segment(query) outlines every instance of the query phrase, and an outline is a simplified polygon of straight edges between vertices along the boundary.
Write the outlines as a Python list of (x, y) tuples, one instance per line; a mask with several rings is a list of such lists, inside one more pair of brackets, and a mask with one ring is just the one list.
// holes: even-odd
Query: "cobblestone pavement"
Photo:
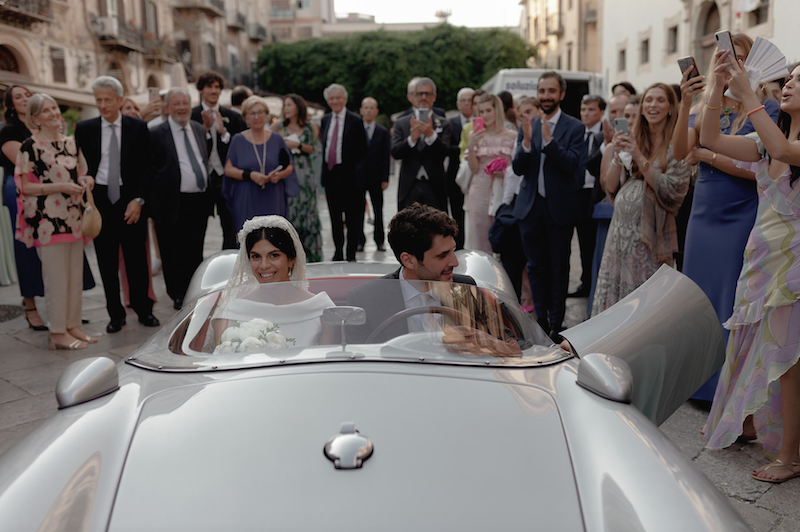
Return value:
[[(105, 335), (108, 319), (102, 287), (84, 292), (83, 316), (91, 321), (83, 329), (89, 334), (99, 336), (99, 342), (88, 349), (74, 352), (47, 350), (47, 333), (30, 330), (22, 316), (0, 323), (0, 454), (54, 413), (56, 409), (54, 390), (59, 375), (71, 362), (86, 357), (102, 355), (119, 361), (152, 334), (153, 330), (140, 325), (131, 310), (124, 330), (113, 335)], [(750, 479), (749, 472), (765, 461), (757, 444), (744, 445), (736, 444), (723, 451), (706, 451), (700, 431), (707, 415), (707, 409), (688, 402), (660, 427), (667, 435), (729, 499), (756, 532), (787, 532), (800, 530), (800, 479), (775, 486)], [(153, 277), (155, 293), (159, 300), (154, 307), (154, 313), (164, 324), (173, 314), (172, 302), (166, 293), (162, 274)], [(367, 249), (358, 255), (358, 260), (395, 260), (390, 250), (384, 253), (378, 252), (372, 239), (372, 225), (366, 224)], [(221, 232), (217, 219), (210, 219), (204, 254), (209, 256), (221, 248)], [(585, 319), (586, 298), (568, 300), (566, 324), (571, 326)], [(324, 235), (325, 257), (329, 259), (333, 254), (327, 208), (323, 197), (319, 204)], [(393, 176), (385, 195), (384, 218), (387, 224), (396, 210), (396, 176)], [(0, 287), (0, 305), (19, 305), (21, 299), (17, 285)], [(580, 266), (577, 239), (574, 238), (570, 290), (574, 290), (579, 282)], [(99, 283), (99, 272), (92, 245), (85, 248), (96, 279)], [(45, 301), (41, 297), (36, 302), (44, 315)]]

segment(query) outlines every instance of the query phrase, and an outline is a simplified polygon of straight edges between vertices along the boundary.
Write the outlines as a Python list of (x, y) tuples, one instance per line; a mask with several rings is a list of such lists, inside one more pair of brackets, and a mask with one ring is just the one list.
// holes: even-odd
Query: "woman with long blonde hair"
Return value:
[[(692, 99), (704, 91), (706, 77), (698, 76), (687, 79), (687, 71), (681, 84), (682, 97), (678, 124), (673, 135), (674, 157), (685, 159), (689, 165), (698, 165), (698, 173), (685, 242), (683, 272), (697, 283), (711, 301), (722, 324), (731, 316), (737, 281), (742, 265), (744, 248), (755, 219), (758, 202), (754, 172), (738, 167), (733, 159), (700, 145), (699, 140), (704, 114), (709, 113), (719, 117), (719, 134), (744, 136), (753, 132), (754, 128), (750, 120), (742, 110), (742, 102), (724, 95), (717, 110), (702, 105), (699, 112), (692, 113)], [(754, 41), (745, 34), (737, 34), (732, 38), (737, 59), (745, 61)], [(711, 401), (719, 375), (717, 371), (692, 397), (696, 399)], [(761, 87), (759, 96), (773, 122), (777, 120), (780, 106)], [(709, 66), (709, 74), (713, 76), (714, 63)]]
[(492, 224), (496, 210), (502, 204), (504, 169), (496, 170), (503, 164), (494, 162), (499, 159), (505, 161), (506, 166), (510, 165), (516, 134), (504, 127), (505, 116), (503, 104), (499, 97), (492, 94), (486, 93), (479, 98), (475, 114), (483, 120), (483, 128), (470, 132), (468, 138), (468, 151), (465, 155), (473, 175), (469, 185), (467, 202), (468, 206), (468, 248), (481, 250), (491, 254), (492, 250), (489, 240), (489, 230)]
[[(632, 136), (622, 131), (615, 133), (613, 142), (615, 155), (605, 177), (606, 192), (615, 198), (613, 215), (601, 263), (592, 311), (592, 315), (596, 315), (623, 298), (647, 280), (663, 264), (673, 264), (673, 253), (678, 249), (675, 217), (689, 187), (690, 171), (686, 163), (673, 157), (671, 141), (677, 119), (677, 97), (671, 86), (656, 82), (646, 90), (639, 104), (638, 115)], [(618, 156), (623, 151), (630, 153), (632, 160), (628, 169)]]

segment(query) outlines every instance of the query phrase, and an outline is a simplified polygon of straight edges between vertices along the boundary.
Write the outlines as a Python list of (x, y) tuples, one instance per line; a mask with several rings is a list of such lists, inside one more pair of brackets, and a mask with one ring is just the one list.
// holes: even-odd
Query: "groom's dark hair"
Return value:
[(432, 247), (434, 235), (451, 236), (456, 237), (458, 233), (458, 225), (447, 213), (433, 207), (416, 202), (397, 213), (392, 219), (389, 225), (388, 241), (398, 261), (402, 253), (406, 252), (414, 256), (421, 262), (424, 258), (424, 253)]

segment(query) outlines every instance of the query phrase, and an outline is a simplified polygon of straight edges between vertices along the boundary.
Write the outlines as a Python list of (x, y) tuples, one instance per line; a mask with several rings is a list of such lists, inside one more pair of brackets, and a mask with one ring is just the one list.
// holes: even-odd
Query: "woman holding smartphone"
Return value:
[[(601, 262), (593, 304), (592, 315), (600, 313), (627, 295), (653, 275), (662, 264), (673, 264), (673, 253), (678, 249), (675, 217), (689, 186), (690, 172), (686, 163), (673, 157), (671, 141), (677, 118), (677, 97), (671, 86), (656, 82), (646, 90), (638, 108), (638, 115), (632, 135), (620, 130), (615, 133), (613, 143), (615, 155), (604, 177), (605, 191), (614, 198), (614, 211)], [(618, 155), (623, 151), (630, 153), (632, 160), (629, 170)]]
[[(468, 200), (468, 248), (480, 250), (492, 254), (492, 249), (489, 240), (489, 230), (494, 219), (495, 212), (492, 208), (494, 203), (498, 208), (502, 202), (504, 170), (498, 170), (491, 166), (496, 159), (503, 159), (507, 165), (511, 165), (511, 157), (517, 134), (505, 128), (504, 123), (505, 118), (503, 104), (499, 97), (486, 93), (478, 99), (477, 114), (479, 119), (468, 136), (468, 149), (465, 155), (473, 175), (469, 185)], [(498, 201), (493, 201), (493, 189), (497, 191)], [(492, 186), (497, 179), (499, 187)]]
[(722, 103), (723, 86), (727, 83), (755, 128), (757, 136), (721, 135), (716, 125), (716, 114), (708, 112), (702, 118), (701, 143), (710, 149), (741, 161), (741, 165), (754, 172), (758, 189), (758, 211), (744, 251), (744, 261), (737, 285), (732, 317), (724, 324), (729, 331), (725, 363), (722, 368), (705, 432), (709, 448), (725, 448), (742, 436), (761, 434), (765, 456), (776, 459), (752, 472), (753, 479), (776, 483), (800, 476), (800, 368), (797, 363), (800, 356), (800, 207), (800, 66), (794, 67), (783, 89), (778, 124), (773, 122), (760, 98), (751, 88), (749, 78), (735, 59), (730, 64), (727, 52), (717, 52), (714, 82), (708, 91), (706, 106), (713, 111)]
[[(743, 110), (742, 103), (724, 95), (718, 108), (712, 109), (705, 106), (693, 114), (691, 109), (693, 97), (703, 92), (705, 85), (705, 76), (695, 76), (688, 79), (688, 70), (681, 84), (682, 97), (678, 121), (673, 135), (674, 157), (686, 160), (687, 164), (699, 166), (692, 207), (686, 235), (683, 272), (699, 285), (712, 303), (722, 324), (729, 318), (733, 307), (736, 284), (742, 264), (744, 248), (755, 218), (758, 203), (755, 175), (752, 171), (738, 167), (733, 159), (698, 144), (704, 115), (711, 114), (718, 119), (714, 125), (722, 135), (748, 135), (755, 129)], [(732, 40), (737, 60), (745, 61), (754, 41), (745, 34), (736, 34)], [(708, 401), (713, 399), (719, 374), (717, 371), (691, 398)], [(760, 89), (759, 96), (773, 122), (778, 120), (779, 104)], [(755, 433), (749, 433), (744, 438), (755, 438)], [(713, 63), (708, 70), (713, 75)]]

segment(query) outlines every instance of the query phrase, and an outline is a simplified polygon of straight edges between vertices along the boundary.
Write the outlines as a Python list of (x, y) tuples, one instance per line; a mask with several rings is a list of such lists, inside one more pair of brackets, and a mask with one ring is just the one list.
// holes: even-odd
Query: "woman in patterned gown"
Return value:
[(774, 123), (750, 86), (749, 78), (738, 61), (729, 62), (727, 52), (717, 52), (715, 74), (706, 104), (713, 109), (721, 101), (723, 84), (727, 83), (734, 97), (741, 101), (757, 133), (746, 137), (720, 135), (712, 113), (706, 113), (702, 123), (701, 142), (710, 149), (741, 161), (742, 166), (756, 174), (759, 197), (758, 212), (744, 252), (744, 262), (737, 286), (732, 317), (724, 324), (729, 331), (725, 363), (721, 371), (705, 432), (709, 448), (725, 448), (742, 436), (746, 441), (757, 435), (763, 436), (763, 453), (774, 460), (750, 473), (756, 480), (778, 483), (800, 475), (800, 368), (797, 364), (800, 354), (800, 206), (800, 67), (795, 66), (783, 88), (778, 126)]
[[(648, 88), (640, 102), (633, 137), (620, 131), (615, 134), (613, 143), (616, 154), (605, 176), (605, 189), (614, 199), (614, 211), (601, 262), (593, 305), (592, 315), (598, 314), (622, 299), (652, 276), (662, 264), (673, 265), (673, 253), (678, 249), (675, 217), (689, 188), (690, 173), (688, 165), (672, 156), (671, 140), (677, 119), (677, 98), (673, 89), (668, 85), (657, 83)], [(630, 152), (632, 158), (631, 169), (625, 168), (618, 155), (622, 151)]]
[(470, 132), (468, 138), (468, 150), (465, 154), (474, 177), (470, 181), (467, 200), (468, 206), (468, 227), (467, 236), (469, 240), (467, 247), (493, 254), (489, 240), (489, 230), (492, 224), (496, 210), (502, 202), (504, 171), (497, 171), (490, 175), (484, 170), (493, 160), (500, 158), (505, 159), (507, 164), (511, 165), (511, 156), (516, 138), (516, 133), (505, 128), (504, 123), (505, 117), (502, 101), (495, 95), (485, 93), (478, 100), (477, 115), (483, 119), (484, 128)]
[(284, 121), (274, 129), (282, 135), (287, 146), (292, 152), (296, 173), (301, 186), (298, 194), (289, 199), (286, 217), (295, 227), (304, 246), (308, 262), (318, 262), (322, 260), (321, 224), (317, 207), (316, 180), (312, 165), (312, 158), (316, 152), (316, 140), (319, 129), (308, 121), (307, 106), (306, 101), (298, 94), (288, 94), (284, 99), (283, 115)]

